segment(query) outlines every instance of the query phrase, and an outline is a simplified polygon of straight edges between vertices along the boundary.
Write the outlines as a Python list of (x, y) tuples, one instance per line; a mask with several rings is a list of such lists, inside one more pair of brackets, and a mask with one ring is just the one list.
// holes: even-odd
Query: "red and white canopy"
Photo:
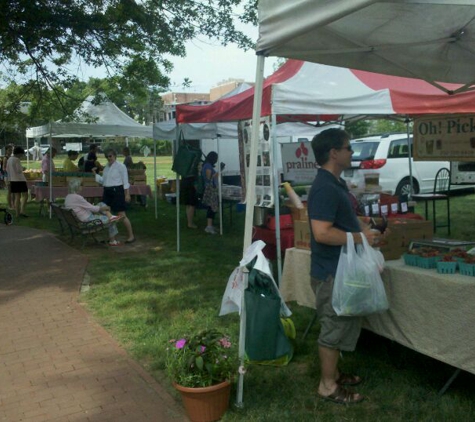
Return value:
[[(336, 116), (353, 115), (409, 115), (459, 113), (475, 113), (475, 92), (467, 92), (454, 95), (448, 95), (424, 80), (393, 76), (293, 60), (288, 60), (282, 67), (264, 81), (261, 116), (277, 115), (280, 121), (287, 120), (333, 120)], [(185, 123), (233, 121), (250, 119), (252, 114), (254, 87), (239, 94), (205, 106), (177, 105), (177, 123)], [(449, 90), (456, 90), (461, 85), (453, 84), (442, 84)]]

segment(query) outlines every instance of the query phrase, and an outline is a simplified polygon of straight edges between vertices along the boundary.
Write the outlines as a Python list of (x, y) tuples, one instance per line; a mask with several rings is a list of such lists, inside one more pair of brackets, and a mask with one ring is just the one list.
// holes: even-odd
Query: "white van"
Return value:
[[(396, 134), (372, 136), (351, 140), (351, 145), (354, 152), (352, 158), (351, 168), (344, 171), (342, 177), (354, 185), (360, 187), (364, 187), (365, 174), (379, 173), (379, 184), (383, 191), (390, 191), (396, 195), (410, 194), (410, 179), (407, 134)], [(411, 157), (414, 193), (429, 193), (433, 191), (435, 175), (440, 168), (450, 169), (450, 161), (413, 161)], [(412, 149), (412, 136), (410, 144)]]

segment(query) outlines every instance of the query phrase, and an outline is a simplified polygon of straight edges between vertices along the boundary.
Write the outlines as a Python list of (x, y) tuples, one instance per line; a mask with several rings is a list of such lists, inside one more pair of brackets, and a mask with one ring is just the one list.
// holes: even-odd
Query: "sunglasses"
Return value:
[(348, 145), (348, 146), (340, 148), (337, 148), (340, 150), (345, 149), (350, 152), (353, 152), (352, 146), (350, 145)]

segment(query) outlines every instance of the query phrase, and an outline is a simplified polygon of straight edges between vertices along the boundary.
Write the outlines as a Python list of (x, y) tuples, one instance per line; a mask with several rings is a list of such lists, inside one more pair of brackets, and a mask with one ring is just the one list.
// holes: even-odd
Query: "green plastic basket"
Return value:
[(440, 261), (438, 262), (437, 263), (437, 272), (443, 274), (453, 274), (456, 272), (457, 266), (458, 263), (454, 261), (455, 262), (446, 262)]
[(430, 257), (425, 257), (419, 256), (417, 261), (417, 265), (421, 268), (428, 269), (435, 269), (438, 261), (440, 261), (440, 256)]
[(413, 254), (406, 253), (404, 254), (403, 255), (404, 263), (409, 266), (418, 266), (418, 256)]
[(459, 270), (460, 274), (468, 276), (475, 276), (475, 264), (467, 263), (463, 262), (459, 262)]

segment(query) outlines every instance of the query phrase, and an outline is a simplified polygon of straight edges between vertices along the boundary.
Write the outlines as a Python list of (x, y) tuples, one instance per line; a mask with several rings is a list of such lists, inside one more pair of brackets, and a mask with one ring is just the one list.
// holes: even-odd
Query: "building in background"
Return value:
[(209, 93), (195, 93), (173, 92), (169, 92), (161, 95), (161, 97), (163, 104), (159, 114), (159, 120), (162, 121), (175, 120), (176, 106), (178, 104), (182, 104), (205, 105), (224, 97), (231, 92), (235, 94), (243, 91), (254, 85), (251, 83), (247, 83), (242, 79), (229, 79), (218, 83), (218, 85), (212, 88)]

